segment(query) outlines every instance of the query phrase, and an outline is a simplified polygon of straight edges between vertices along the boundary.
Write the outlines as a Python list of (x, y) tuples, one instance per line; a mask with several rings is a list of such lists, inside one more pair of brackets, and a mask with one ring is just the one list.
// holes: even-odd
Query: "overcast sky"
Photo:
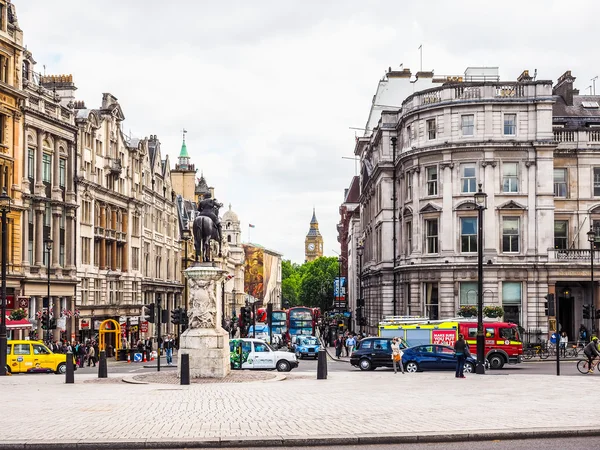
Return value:
[(591, 78), (599, 74), (597, 18), (600, 14), (600, 2), (592, 1), (377, 1), (287, 1), (103, 0), (14, 0), (25, 43), (38, 63), (35, 70), (49, 74), (73, 74), (78, 98), (94, 109), (99, 107), (103, 91), (117, 96), (125, 114), (124, 129), (136, 138), (156, 134), (174, 166), (181, 144), (181, 129), (186, 128), (188, 153), (226, 207), (230, 203), (242, 221), (243, 241), (248, 240), (248, 223), (257, 226), (250, 230), (250, 240), (283, 253), (285, 258), (299, 263), (304, 261), (304, 238), (315, 206), (327, 256), (339, 251), (336, 227), (343, 195), (354, 173), (354, 162), (341, 157), (353, 157), (355, 127), (364, 127), (377, 83), (389, 66), (419, 69), (419, 45), (423, 44), (423, 68), (439, 75), (461, 75), (467, 66), (499, 66), (502, 80), (513, 80), (525, 69), (538, 71), (537, 79), (555, 79), (570, 68), (583, 95), (591, 84)]

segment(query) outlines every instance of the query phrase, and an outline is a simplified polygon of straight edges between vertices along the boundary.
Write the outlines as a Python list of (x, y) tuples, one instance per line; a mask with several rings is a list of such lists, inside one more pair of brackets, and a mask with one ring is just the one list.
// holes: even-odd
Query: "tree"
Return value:
[(312, 261), (299, 265), (286, 260), (282, 261), (282, 299), (290, 306), (300, 306), (319, 307), (323, 311), (331, 309), (333, 305), (334, 281), (338, 274), (338, 262), (336, 257), (321, 257)]

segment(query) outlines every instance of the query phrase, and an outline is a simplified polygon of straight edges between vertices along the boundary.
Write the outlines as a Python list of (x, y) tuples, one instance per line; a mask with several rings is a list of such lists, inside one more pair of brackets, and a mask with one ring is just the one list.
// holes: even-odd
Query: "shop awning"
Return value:
[(19, 329), (32, 328), (32, 324), (27, 319), (13, 320), (12, 320), (7, 317), (6, 319), (6, 323), (7, 329)]

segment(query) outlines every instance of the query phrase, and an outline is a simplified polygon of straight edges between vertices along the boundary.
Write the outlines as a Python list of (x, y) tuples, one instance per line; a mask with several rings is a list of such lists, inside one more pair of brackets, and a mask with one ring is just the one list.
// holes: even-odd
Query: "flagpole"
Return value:
[(248, 228), (248, 241), (249, 245), (251, 241), (250, 238), (250, 233), (251, 227), (249, 223)]

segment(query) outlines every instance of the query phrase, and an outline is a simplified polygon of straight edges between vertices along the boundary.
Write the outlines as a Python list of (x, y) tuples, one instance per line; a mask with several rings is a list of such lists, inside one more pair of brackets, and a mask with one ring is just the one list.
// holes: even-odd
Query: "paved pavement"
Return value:
[[(465, 379), (456, 379), (450, 372), (395, 375), (389, 371), (361, 372), (330, 372), (328, 380), (317, 380), (306, 374), (290, 374), (285, 381), (255, 382), (240, 384), (193, 384), (189, 386), (162, 384), (133, 385), (119, 382), (118, 376), (99, 383), (94, 375), (76, 374), (76, 384), (65, 385), (61, 375), (17, 375), (0, 378), (0, 410), (5, 411), (0, 429), (0, 448), (9, 448), (10, 442), (28, 443), (28, 448), (50, 448), (47, 443), (71, 443), (78, 448), (114, 442), (115, 448), (174, 447), (247, 445), (251, 442), (261, 447), (301, 444), (314, 444), (327, 437), (329, 445), (389, 442), (413, 442), (426, 439), (458, 439), (486, 432), (509, 433), (520, 430), (528, 435), (549, 435), (557, 430), (566, 430), (574, 435), (579, 431), (598, 434), (600, 417), (581, 405), (588, 405), (600, 382), (600, 374), (565, 377), (531, 375), (481, 376), (472, 375)], [(23, 420), (32, 414), (37, 418), (34, 426), (23, 426)]]

